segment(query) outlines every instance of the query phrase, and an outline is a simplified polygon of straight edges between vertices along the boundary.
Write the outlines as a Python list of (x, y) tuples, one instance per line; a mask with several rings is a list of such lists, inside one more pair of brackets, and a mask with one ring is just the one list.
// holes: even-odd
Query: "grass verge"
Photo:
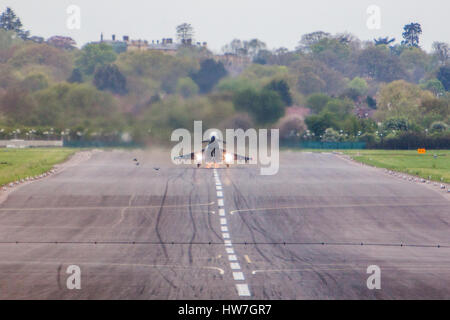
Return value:
[(50, 170), (54, 165), (62, 162), (77, 151), (76, 149), (56, 148), (42, 148), (37, 149), (0, 149), (0, 185), (2, 185), (28, 177), (39, 175)]
[(450, 183), (450, 150), (430, 150), (425, 154), (420, 154), (416, 151), (410, 150), (341, 150), (344, 154), (348, 155), (357, 161), (370, 165), (395, 171), (402, 172), (435, 181)]

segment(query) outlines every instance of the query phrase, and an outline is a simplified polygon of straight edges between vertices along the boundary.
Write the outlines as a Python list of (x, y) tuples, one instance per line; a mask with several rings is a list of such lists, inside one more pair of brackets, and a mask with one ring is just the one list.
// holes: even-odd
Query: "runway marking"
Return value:
[(238, 292), (239, 296), (251, 296), (248, 285), (246, 284), (236, 284), (236, 285)]
[(244, 257), (248, 264), (251, 264), (252, 262), (249, 257), (248, 255), (244, 255)]
[(263, 208), (243, 209), (230, 211), (231, 216), (235, 213), (246, 212), (257, 211), (261, 211), (295, 209), (299, 209), (332, 208), (343, 208), (366, 207), (411, 207), (434, 206), (448, 206), (448, 204), (434, 204), (436, 203), (430, 204), (410, 204), (412, 203), (402, 204), (391, 204), (365, 204), (343, 205), (329, 205), (307, 206), (285, 207), (267, 208)]
[[(227, 240), (231, 238), (230, 236), (229, 229), (227, 225), (227, 221), (225, 218), (221, 218), (220, 220), (222, 235), (224, 242), (225, 248), (228, 255), (228, 259), (230, 262), (230, 268), (233, 270), (239, 270), (242, 268), (238, 262), (238, 258), (234, 250), (231, 240)], [(224, 217), (226, 214), (224, 207), (224, 195), (223, 188), (216, 170), (214, 170), (214, 173), (216, 181), (216, 186), (218, 202), (219, 212), (220, 216)], [(241, 283), (235, 285), (239, 296), (246, 297), (251, 296), (249, 288), (247, 284), (239, 284)], [(236, 281), (245, 281), (244, 272), (233, 272), (233, 279)], [(245, 257), (249, 260), (248, 256)]]
[(233, 276), (234, 280), (238, 281), (242, 281), (245, 280), (244, 274), (241, 272), (233, 272)]
[(230, 266), (232, 270), (240, 270), (241, 268), (239, 264), (240, 263), (233, 262), (235, 263), (230, 263)]
[[(52, 207), (44, 208), (46, 207), (38, 208), (0, 208), (0, 211), (40, 211), (57, 210), (61, 211), (62, 210), (100, 210), (123, 209), (149, 209), (156, 208), (158, 209), (162, 207), (159, 204), (154, 206), (113, 206), (101, 207), (97, 206), (87, 207)], [(202, 204), (170, 205), (163, 206), (163, 208), (180, 208), (192, 206), (210, 206), (215, 204), (214, 200), (213, 202), (207, 203)]]
[(237, 261), (237, 259), (236, 255), (229, 255), (228, 257), (229, 261)]

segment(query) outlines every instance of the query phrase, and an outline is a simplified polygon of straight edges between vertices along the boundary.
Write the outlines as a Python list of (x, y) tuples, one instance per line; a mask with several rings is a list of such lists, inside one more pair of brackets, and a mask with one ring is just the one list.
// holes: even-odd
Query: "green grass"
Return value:
[(2, 185), (28, 177), (39, 175), (50, 170), (53, 166), (66, 160), (71, 155), (78, 151), (74, 149), (58, 148), (44, 148), (42, 149), (0, 149), (0, 185)]
[[(430, 150), (425, 154), (420, 154), (416, 151), (410, 150), (344, 150), (343, 153), (349, 155), (355, 160), (366, 164), (409, 174), (436, 181), (450, 182), (450, 150)], [(435, 159), (434, 155), (438, 155)]]

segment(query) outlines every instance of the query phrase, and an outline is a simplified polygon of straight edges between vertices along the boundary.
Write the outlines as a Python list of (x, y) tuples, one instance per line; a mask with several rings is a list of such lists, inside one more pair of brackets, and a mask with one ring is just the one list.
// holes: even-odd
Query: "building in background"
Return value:
[(190, 38), (186, 42), (180, 43), (175, 43), (172, 38), (164, 38), (161, 40), (154, 40), (150, 43), (149, 41), (140, 39), (136, 40), (132, 40), (128, 35), (123, 36), (121, 40), (117, 40), (116, 35), (112, 35), (112, 39), (105, 40), (103, 34), (101, 34), (101, 38), (99, 42), (93, 42), (96, 43), (104, 43), (108, 44), (112, 46), (115, 52), (119, 54), (126, 51), (146, 51), (148, 50), (160, 52), (170, 55), (176, 55), (179, 49), (183, 47), (194, 47), (207, 48), (207, 42), (197, 42), (194, 44)]

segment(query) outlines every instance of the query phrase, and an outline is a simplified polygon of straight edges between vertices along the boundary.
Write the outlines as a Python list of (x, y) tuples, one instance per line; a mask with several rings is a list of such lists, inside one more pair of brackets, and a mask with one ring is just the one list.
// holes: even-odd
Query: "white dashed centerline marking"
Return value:
[(229, 261), (237, 261), (237, 259), (236, 255), (229, 255), (228, 257)]
[[(230, 266), (231, 270), (233, 270), (232, 274), (235, 281), (245, 281), (245, 277), (243, 272), (236, 270), (241, 270), (241, 267), (238, 261), (238, 257), (235, 253), (231, 240), (229, 240), (231, 237), (229, 232), (229, 228), (227, 224), (227, 219), (222, 217), (226, 217), (226, 212), (224, 206), (224, 196), (222, 184), (218, 173), (216, 169), (214, 169), (214, 175), (218, 200), (219, 214), (222, 218), (220, 218), (220, 223), (221, 227), (222, 235), (224, 242), (225, 249), (228, 255), (228, 259), (230, 262)], [(248, 284), (242, 283), (237, 283), (236, 287), (238, 295), (242, 297), (250, 297), (251, 295)], [(250, 262), (248, 256), (244, 256), (249, 264)]]
[(230, 263), (230, 266), (232, 270), (240, 270), (241, 268), (239, 264), (240, 263)]
[(238, 281), (242, 281), (245, 280), (244, 274), (241, 272), (233, 272), (233, 276), (234, 280)]
[(238, 292), (239, 296), (251, 296), (249, 288), (247, 284), (238, 284), (236, 285)]

